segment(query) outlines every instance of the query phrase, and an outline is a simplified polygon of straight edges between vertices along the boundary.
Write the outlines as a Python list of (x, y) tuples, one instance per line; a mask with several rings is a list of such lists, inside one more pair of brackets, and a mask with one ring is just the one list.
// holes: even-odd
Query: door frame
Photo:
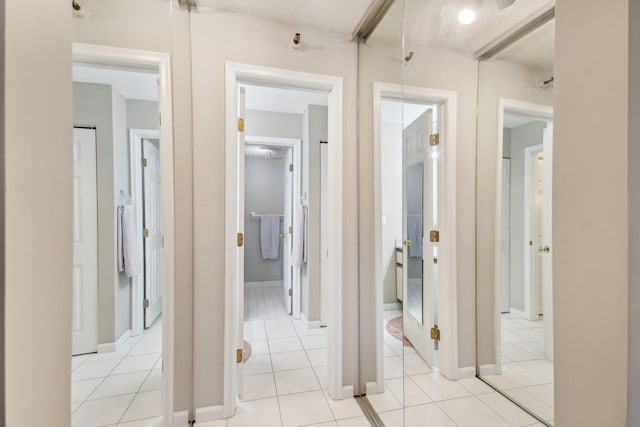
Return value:
[[(160, 139), (160, 131), (153, 129), (130, 129), (129, 134), (130, 148), (130, 152), (131, 204), (136, 208), (136, 218), (138, 226), (137, 234), (137, 238), (139, 259), (144, 259), (144, 241), (142, 233), (143, 229), (143, 202), (144, 198), (143, 189), (143, 176), (141, 164), (142, 158), (142, 139)], [(132, 336), (140, 335), (144, 330), (144, 311), (143, 307), (144, 293), (144, 274), (140, 274), (132, 278)]]
[[(442, 235), (452, 237), (439, 243), (439, 264), (440, 278), (444, 282), (457, 284), (457, 259), (456, 188), (457, 92), (379, 82), (373, 82), (373, 136), (374, 236), (375, 263), (374, 274), (375, 291), (376, 371), (376, 381), (366, 383), (367, 394), (383, 393), (384, 389), (383, 288), (384, 277), (382, 255), (382, 207), (381, 106), (383, 98), (422, 103), (437, 103), (445, 107), (440, 130), (447, 142), (441, 147), (444, 161), (442, 168), (442, 209), (440, 230)], [(438, 311), (439, 327), (443, 332), (440, 350), (440, 371), (447, 379), (456, 380), (460, 377), (458, 362), (457, 285), (449, 287), (443, 286), (439, 288)]]
[[(502, 166), (504, 131), (503, 132), (505, 111), (529, 116), (538, 117), (543, 120), (553, 120), (553, 106), (531, 103), (505, 98), (499, 98), (498, 103), (497, 127), (496, 174), (495, 191), (496, 195), (494, 231), (494, 308), (500, 308), (502, 283), (501, 277), (502, 265), (502, 203)], [(500, 310), (494, 309), (495, 365), (482, 370), (481, 375), (499, 375), (502, 371), (502, 339), (501, 316)]]
[(527, 320), (537, 320), (539, 316), (538, 297), (538, 290), (536, 286), (532, 286), (532, 272), (533, 266), (531, 257), (526, 255), (532, 250), (529, 246), (527, 237), (532, 235), (531, 219), (532, 200), (532, 161), (534, 156), (543, 151), (543, 144), (536, 144), (536, 145), (525, 147), (524, 161), (525, 159), (524, 172), (524, 234), (525, 238), (524, 245), (524, 251), (525, 257), (523, 265), (524, 275), (524, 315)]
[[(165, 53), (128, 49), (106, 46), (77, 43), (72, 43), (72, 61), (76, 63), (152, 70), (159, 75), (158, 102), (160, 117), (164, 116), (166, 120), (160, 120), (159, 130), (160, 134), (161, 172), (164, 177), (174, 177), (174, 155), (171, 68), (170, 55)], [(174, 334), (174, 313), (173, 309), (175, 252), (174, 243), (174, 192), (173, 179), (163, 179), (162, 184), (162, 228), (165, 239), (162, 265), (163, 285), (163, 331), (162, 356), (163, 360), (162, 387), (163, 422), (165, 426), (174, 426), (180, 417), (174, 414), (173, 396), (174, 382), (174, 354), (173, 350)]]
[[(245, 135), (245, 145), (262, 145), (293, 148), (293, 165), (294, 163), (293, 190), (294, 195), (293, 202), (295, 208), (297, 199), (298, 201), (301, 194), (302, 180), (301, 167), (302, 163), (301, 158), (301, 140), (293, 138), (272, 137), (268, 137), (253, 135)], [(296, 319), (301, 318), (301, 301), (300, 297), (301, 287), (301, 268), (293, 268), (294, 275), (292, 287), (294, 296), (292, 300), (292, 316)]]
[(238, 217), (238, 198), (237, 189), (239, 176), (238, 165), (239, 160), (238, 143), (238, 88), (240, 83), (253, 83), (328, 91), (328, 135), (330, 142), (328, 184), (330, 193), (329, 206), (329, 245), (330, 251), (329, 268), (331, 304), (328, 337), (328, 393), (334, 399), (341, 399), (353, 396), (353, 386), (343, 386), (342, 379), (342, 235), (343, 218), (342, 198), (343, 154), (343, 111), (344, 107), (343, 78), (333, 76), (231, 62), (225, 62), (225, 96), (226, 102), (225, 133), (226, 137), (225, 156), (225, 243), (225, 308), (224, 341), (223, 417), (231, 417), (235, 411), (238, 386), (236, 370), (236, 346), (239, 336), (238, 312), (239, 286), (236, 270), (238, 255), (236, 239)]

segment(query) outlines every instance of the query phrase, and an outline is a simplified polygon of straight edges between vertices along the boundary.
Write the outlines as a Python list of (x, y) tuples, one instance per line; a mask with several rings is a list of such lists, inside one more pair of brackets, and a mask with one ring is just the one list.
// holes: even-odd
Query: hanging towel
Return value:
[(263, 260), (277, 260), (279, 257), (279, 252), (280, 240), (279, 236), (280, 228), (280, 215), (261, 215), (260, 230), (261, 252)]
[(140, 268), (138, 260), (138, 249), (136, 235), (136, 224), (135, 211), (133, 205), (122, 205), (118, 207), (117, 224), (117, 243), (118, 271), (126, 273), (127, 277), (132, 277), (137, 276), (140, 272)]
[(407, 215), (407, 235), (408, 239), (412, 242), (408, 249), (408, 253), (411, 258), (422, 258), (423, 253), (422, 249), (423, 233), (423, 222), (422, 215), (412, 214)]
[(307, 207), (301, 205), (298, 208), (294, 219), (293, 234), (293, 238), (292, 261), (294, 266), (300, 267), (307, 262), (308, 248), (308, 214)]

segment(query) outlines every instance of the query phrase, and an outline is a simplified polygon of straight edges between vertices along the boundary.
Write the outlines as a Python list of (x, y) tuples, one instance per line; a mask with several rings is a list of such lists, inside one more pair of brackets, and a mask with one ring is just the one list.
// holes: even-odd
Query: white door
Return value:
[(501, 243), (502, 257), (502, 273), (501, 277), (502, 285), (501, 302), (500, 306), (502, 314), (510, 311), (510, 222), (510, 204), (511, 182), (511, 168), (510, 159), (503, 157), (502, 164), (502, 239)]
[(406, 267), (403, 272), (404, 294), (403, 308), (404, 320), (404, 333), (416, 350), (431, 367), (437, 367), (437, 353), (433, 342), (430, 337), (430, 329), (437, 324), (437, 265), (433, 262), (437, 254), (437, 245), (430, 242), (429, 236), (430, 230), (437, 230), (437, 191), (433, 191), (437, 186), (437, 156), (433, 155), (438, 146), (432, 147), (428, 141), (434, 127), (432, 110), (428, 110), (403, 130), (403, 214), (404, 258)]
[(329, 303), (330, 305), (328, 286), (329, 284), (326, 278), (328, 278), (328, 188), (328, 143), (321, 142), (320, 147), (320, 187), (321, 191), (320, 198), (320, 220), (321, 224), (320, 231), (320, 259), (321, 265), (320, 282), (321, 304), (320, 311), (321, 315), (320, 320), (322, 326), (327, 326), (329, 319)]
[[(245, 209), (245, 184), (244, 180), (245, 174), (245, 140), (244, 125), (241, 131), (239, 125), (237, 151), (238, 149), (238, 176), (237, 209), (236, 228), (244, 237)], [(244, 283), (244, 244), (238, 246), (236, 271), (238, 295), (237, 307), (238, 317), (238, 333), (237, 349), (244, 349)], [(238, 118), (242, 119), (244, 124), (245, 112), (245, 88), (239, 88), (238, 97)], [(237, 366), (237, 383), (238, 397), (241, 398), (243, 394), (243, 378), (244, 356)]]
[(98, 271), (97, 266), (97, 212), (96, 135), (94, 129), (74, 128), (73, 137), (73, 266), (72, 285), (73, 289), (72, 340), (72, 355), (97, 352)]
[(284, 164), (285, 172), (285, 179), (284, 216), (282, 232), (283, 240), (283, 280), (284, 292), (283, 297), (288, 313), (292, 315), (293, 288), (292, 283), (293, 266), (291, 262), (292, 244), (292, 234), (288, 231), (292, 230), (293, 212), (293, 179), (294, 173), (293, 147), (287, 150), (286, 160)]
[(532, 160), (533, 164), (532, 169), (533, 173), (532, 180), (532, 223), (531, 227), (534, 243), (533, 248), (538, 248), (533, 250), (532, 281), (535, 292), (534, 318), (544, 314), (543, 307), (543, 267), (544, 251), (543, 228), (543, 216), (545, 193), (544, 169), (546, 160), (542, 151), (540, 151), (533, 156)]
[(146, 166), (143, 167), (143, 199), (144, 246), (144, 295), (145, 301), (144, 320), (145, 328), (149, 328), (162, 312), (162, 303), (163, 299), (162, 288), (162, 240), (161, 217), (161, 172), (159, 144), (158, 140), (144, 139), (142, 144), (143, 156)]
[(542, 219), (542, 227), (543, 257), (542, 267), (543, 289), (544, 334), (545, 338), (545, 353), (548, 359), (553, 360), (553, 290), (552, 241), (552, 181), (553, 159), (553, 124), (549, 122), (543, 133), (544, 171), (544, 197)]

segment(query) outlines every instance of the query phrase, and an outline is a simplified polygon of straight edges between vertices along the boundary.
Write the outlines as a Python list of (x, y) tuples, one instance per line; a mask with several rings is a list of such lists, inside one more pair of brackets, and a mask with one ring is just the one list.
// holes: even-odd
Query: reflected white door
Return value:
[(403, 130), (403, 234), (405, 242), (404, 251), (404, 299), (403, 304), (404, 334), (418, 352), (431, 367), (437, 367), (437, 352), (430, 337), (431, 326), (437, 325), (437, 265), (433, 263), (438, 249), (428, 239), (430, 231), (437, 229), (437, 192), (433, 190), (437, 185), (437, 172), (435, 158), (432, 154), (434, 149), (429, 142), (433, 127), (433, 112), (428, 110)]
[(542, 218), (542, 227), (543, 257), (542, 267), (543, 289), (543, 299), (542, 303), (544, 315), (545, 353), (548, 359), (553, 360), (553, 282), (552, 247), (552, 188), (553, 154), (553, 124), (549, 122), (543, 133), (544, 177), (544, 196)]
[(545, 198), (545, 179), (544, 175), (545, 161), (544, 154), (541, 150), (532, 157), (532, 204), (531, 202), (532, 212), (531, 216), (532, 222), (531, 228), (534, 244), (532, 248), (532, 283), (535, 289), (535, 303), (533, 311), (533, 320), (537, 319), (539, 316), (544, 314), (543, 305), (543, 269), (544, 251), (543, 228), (543, 214)]
[[(238, 159), (238, 177), (237, 208), (238, 212), (236, 220), (236, 228), (244, 237), (245, 229), (245, 149), (245, 136), (244, 127), (239, 126), (237, 151)], [(236, 349), (240, 350), (244, 348), (244, 248), (244, 244), (237, 246), (237, 264), (235, 267), (237, 280), (236, 285), (238, 292), (237, 311), (238, 315), (237, 324), (237, 336)], [(243, 356), (237, 365), (237, 394), (240, 399), (243, 394), (243, 386), (244, 358)], [(245, 114), (245, 88), (240, 87), (238, 91), (238, 118), (242, 119), (244, 124)]]
[(74, 355), (93, 352), (97, 351), (98, 272), (97, 265), (97, 187), (96, 164), (96, 135), (94, 129), (74, 128), (73, 135), (73, 266), (72, 285), (73, 289), (72, 318), (72, 351)]
[(284, 215), (282, 231), (283, 245), (283, 282), (284, 292), (283, 297), (288, 313), (292, 315), (293, 289), (293, 267), (291, 262), (292, 244), (292, 236), (290, 232), (292, 226), (293, 212), (293, 169), (294, 165), (293, 154), (293, 147), (287, 150), (286, 160), (283, 166), (285, 169), (285, 180)]
[(144, 249), (144, 291), (145, 305), (144, 318), (145, 328), (149, 328), (162, 312), (163, 295), (162, 290), (162, 240), (161, 217), (161, 173), (159, 140), (144, 139), (142, 144), (143, 156), (146, 161), (146, 165), (143, 169), (143, 221), (145, 230)]
[(510, 225), (511, 221), (510, 217), (511, 173), (511, 161), (507, 158), (503, 158), (502, 163), (502, 239), (501, 243), (502, 257), (502, 268), (501, 277), (502, 287), (500, 308), (502, 313), (506, 313), (510, 311), (510, 265), (511, 261), (510, 256)]

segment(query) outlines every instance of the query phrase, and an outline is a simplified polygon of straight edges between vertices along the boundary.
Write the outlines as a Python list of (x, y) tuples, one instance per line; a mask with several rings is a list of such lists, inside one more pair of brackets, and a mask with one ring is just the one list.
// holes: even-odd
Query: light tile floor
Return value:
[[(403, 347), (402, 342), (387, 333), (385, 327), (384, 338), (385, 393), (366, 396), (387, 427), (507, 427), (542, 426), (537, 420), (476, 378), (450, 381), (431, 369), (411, 347)], [(402, 315), (401, 310), (389, 310), (384, 312), (385, 325), (389, 319)]]
[(502, 317), (502, 375), (488, 375), (485, 379), (540, 417), (553, 425), (554, 411), (554, 389), (553, 362), (546, 358), (544, 352), (544, 325), (542, 320), (530, 321), (514, 314), (504, 313)]
[(139, 336), (129, 338), (117, 352), (74, 356), (72, 360), (72, 427), (122, 426), (131, 427), (161, 427), (161, 372), (162, 322), (159, 318), (152, 327)]

